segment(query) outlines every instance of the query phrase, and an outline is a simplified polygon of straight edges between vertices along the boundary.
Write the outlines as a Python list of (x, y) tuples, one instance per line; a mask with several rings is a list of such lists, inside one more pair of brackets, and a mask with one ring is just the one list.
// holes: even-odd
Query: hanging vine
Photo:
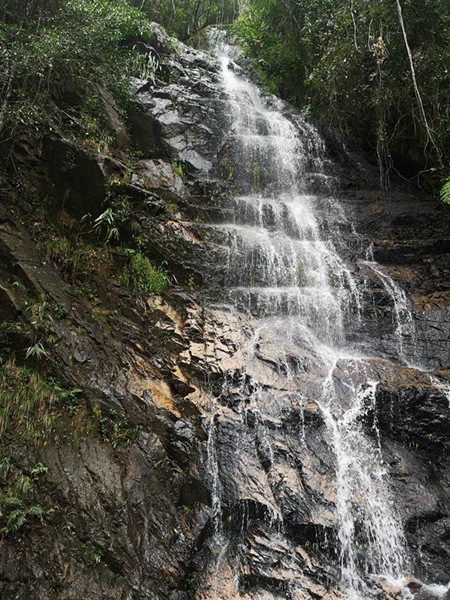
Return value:
[(385, 88), (383, 73), (383, 64), (387, 58), (388, 52), (383, 37), (383, 31), (380, 23), (380, 32), (377, 38), (372, 37), (369, 32), (369, 48), (376, 61), (378, 85), (375, 95), (375, 106), (377, 118), (376, 148), (377, 160), (380, 177), (380, 187), (385, 190), (389, 188), (390, 184), (390, 171), (392, 167), (392, 160), (388, 140), (386, 112), (386, 104), (384, 96)]

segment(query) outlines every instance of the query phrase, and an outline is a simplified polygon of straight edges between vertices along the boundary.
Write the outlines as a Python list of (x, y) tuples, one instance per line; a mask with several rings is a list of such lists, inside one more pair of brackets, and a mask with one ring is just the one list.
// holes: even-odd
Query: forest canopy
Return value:
[(249, 0), (237, 19), (235, 29), (245, 49), (257, 62), (272, 90), (315, 115), (340, 128), (343, 133), (372, 148), (386, 170), (394, 164), (405, 176), (415, 176), (421, 171), (437, 170), (442, 174), (442, 166), (448, 163), (450, 147), (450, 104), (448, 100), (450, 85), (450, 3), (446, 0), (288, 0)]
[(406, 177), (428, 179), (436, 185), (447, 176), (450, 150), (450, 104), (448, 100), (450, 85), (450, 0), (239, 0), (0, 0), (0, 100), (0, 142), (27, 128), (57, 128), (63, 123), (72, 123), (74, 129), (95, 129), (101, 126), (97, 121), (95, 84), (103, 86), (120, 103), (126, 103), (127, 81), (133, 61), (132, 41), (149, 35), (149, 21), (155, 20), (183, 41), (199, 45), (208, 26), (220, 25), (229, 29), (243, 49), (255, 62), (267, 87), (307, 113), (338, 128), (346, 138), (355, 140), (376, 154), (387, 186), (389, 170), (393, 167)]

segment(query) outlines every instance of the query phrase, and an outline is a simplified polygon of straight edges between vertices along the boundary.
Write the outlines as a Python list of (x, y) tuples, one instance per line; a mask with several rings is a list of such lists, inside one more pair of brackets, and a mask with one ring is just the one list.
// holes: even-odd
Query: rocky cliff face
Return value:
[[(217, 60), (166, 39), (159, 31), (153, 41), (163, 64), (157, 82), (135, 81), (137, 102), (129, 117), (129, 136), (140, 154), (130, 163), (123, 152), (111, 156), (55, 136), (47, 139), (25, 190), (18, 189), (18, 202), (0, 207), (0, 309), (3, 363), (1, 476), (2, 480), (0, 590), (4, 599), (213, 599), (344, 598), (340, 583), (337, 464), (317, 386), (325, 368), (316, 351), (294, 335), (280, 347), (281, 330), (262, 328), (253, 310), (231, 310), (225, 290), (229, 252), (215, 226), (230, 220), (238, 170), (226, 132), (230, 124)], [(344, 216), (338, 227), (343, 243), (336, 242), (360, 290), (362, 318), (347, 327), (354, 346), (377, 357), (367, 360), (365, 377), (378, 383), (371, 403), (357, 424), (373, 440), (379, 436), (384, 464), (390, 479), (397, 512), (403, 524), (410, 559), (407, 573), (429, 583), (446, 585), (450, 578), (449, 361), (449, 263), (450, 217), (448, 209), (405, 188), (381, 194), (373, 166), (350, 154), (329, 134), (325, 138), (327, 171), (338, 183), (335, 193)], [(143, 253), (172, 273), (171, 285), (163, 294), (131, 292), (122, 274), (130, 254), (123, 250)], [(370, 597), (396, 598), (401, 586), (374, 578)], [(333, 375), (345, 391), (352, 360), (340, 358)], [(112, 207), (119, 240), (94, 221)], [(15, 405), (11, 388), (35, 399), (27, 413)], [(411, 581), (411, 588), (418, 599), (435, 591)], [(308, 167), (312, 186), (321, 187), (323, 181)], [(363, 538), (355, 560), (365, 563)], [(373, 251), (361, 258), (361, 248), (371, 247)], [(433, 373), (406, 365), (419, 364)]]

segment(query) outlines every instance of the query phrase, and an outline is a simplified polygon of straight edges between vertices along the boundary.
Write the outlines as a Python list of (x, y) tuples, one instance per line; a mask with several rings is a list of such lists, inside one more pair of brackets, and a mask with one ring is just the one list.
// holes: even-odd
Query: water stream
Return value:
[[(231, 306), (252, 316), (257, 322), (259, 331), (269, 332), (279, 346), (302, 343), (304, 347), (313, 347), (315, 356), (321, 365), (322, 379), (314, 394), (329, 433), (329, 443), (334, 456), (337, 498), (336, 502), (341, 586), (346, 599), (355, 600), (364, 598), (368, 583), (373, 576), (397, 580), (407, 573), (408, 561), (402, 528), (395, 509), (386, 468), (383, 462), (376, 419), (372, 419), (370, 430), (364, 425), (365, 416), (373, 413), (377, 383), (372, 377), (365, 357), (350, 350), (346, 340), (346, 329), (362, 319), (360, 297), (351, 269), (337, 252), (335, 244), (343, 218), (331, 193), (314, 194), (310, 182), (322, 174), (321, 157), (322, 142), (314, 129), (287, 114), (285, 106), (272, 96), (265, 95), (240, 73), (225, 43), (216, 51), (221, 62), (223, 86), (226, 94), (231, 124), (228, 139), (231, 154), (227, 163), (237, 191), (233, 203), (233, 221), (211, 226), (218, 244), (229, 250), (223, 295)], [(399, 360), (405, 362), (408, 358), (404, 346), (404, 335), (413, 336), (413, 324), (404, 293), (372, 260), (365, 263), (377, 276), (394, 303), (394, 332)], [(257, 418), (261, 442), (272, 452), (259, 411), (259, 394), (255, 392), (250, 404)], [(247, 353), (249, 362), (257, 342), (253, 339)], [(297, 393), (300, 404), (308, 391), (298, 388)], [(217, 470), (214, 466), (215, 487), (217, 491)], [(285, 367), (285, 378), (294, 380)], [(207, 446), (215, 449), (211, 436)]]
[[(394, 328), (394, 338), (396, 346), (398, 359), (412, 366), (417, 362), (417, 356), (415, 352), (416, 344), (416, 333), (413, 315), (404, 291), (400, 287), (390, 276), (381, 269), (380, 265), (373, 261), (363, 261), (362, 263), (375, 273), (381, 282), (386, 292), (391, 299), (392, 303), (392, 316)], [(405, 348), (405, 340), (408, 340), (408, 348)]]

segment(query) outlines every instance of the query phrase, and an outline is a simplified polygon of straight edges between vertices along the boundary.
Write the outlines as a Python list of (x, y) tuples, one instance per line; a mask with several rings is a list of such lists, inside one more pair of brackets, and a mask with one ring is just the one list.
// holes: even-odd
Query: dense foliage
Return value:
[(234, 30), (246, 52), (256, 60), (269, 88), (305, 110), (339, 127), (344, 134), (366, 144), (377, 155), (385, 183), (392, 165), (409, 178), (423, 172), (437, 173), (436, 182), (445, 175), (450, 153), (450, 104), (447, 97), (450, 84), (450, 13), (447, 0), (248, 0), (244, 3), (231, 0), (0, 0), (0, 143), (9, 142), (24, 133), (63, 129), (85, 138), (100, 139), (105, 136), (104, 114), (99, 86), (108, 91), (120, 106), (125, 104), (128, 92), (128, 76), (133, 69), (142, 71), (142, 60), (133, 49), (135, 42), (147, 38), (150, 32), (149, 20), (159, 21), (171, 33), (190, 43), (198, 43), (209, 25), (234, 23)]
[(450, 83), (450, 12), (447, 0), (321, 0), (314, 2), (307, 0), (249, 0), (237, 21), (236, 29), (244, 47), (257, 61), (271, 89), (341, 128), (344, 133), (370, 145), (377, 154), (385, 174), (392, 163), (406, 175), (415, 175), (421, 170), (438, 169), (448, 160), (450, 151), (450, 105), (447, 100)]
[(50, 128), (57, 129), (64, 125), (82, 134), (98, 135), (102, 125), (98, 104), (100, 100), (97, 86), (102, 86), (114, 95), (119, 101), (126, 97), (128, 85), (127, 72), (132, 52), (124, 42), (149, 33), (149, 24), (140, 11), (131, 7), (126, 0), (0, 0), (0, 102), (0, 143), (11, 139), (25, 131), (44, 131)]
[(196, 44), (201, 42), (203, 33), (209, 25), (231, 25), (239, 13), (239, 0), (133, 0), (133, 4), (138, 7), (152, 20), (156, 21), (165, 27), (169, 32), (185, 42)]

